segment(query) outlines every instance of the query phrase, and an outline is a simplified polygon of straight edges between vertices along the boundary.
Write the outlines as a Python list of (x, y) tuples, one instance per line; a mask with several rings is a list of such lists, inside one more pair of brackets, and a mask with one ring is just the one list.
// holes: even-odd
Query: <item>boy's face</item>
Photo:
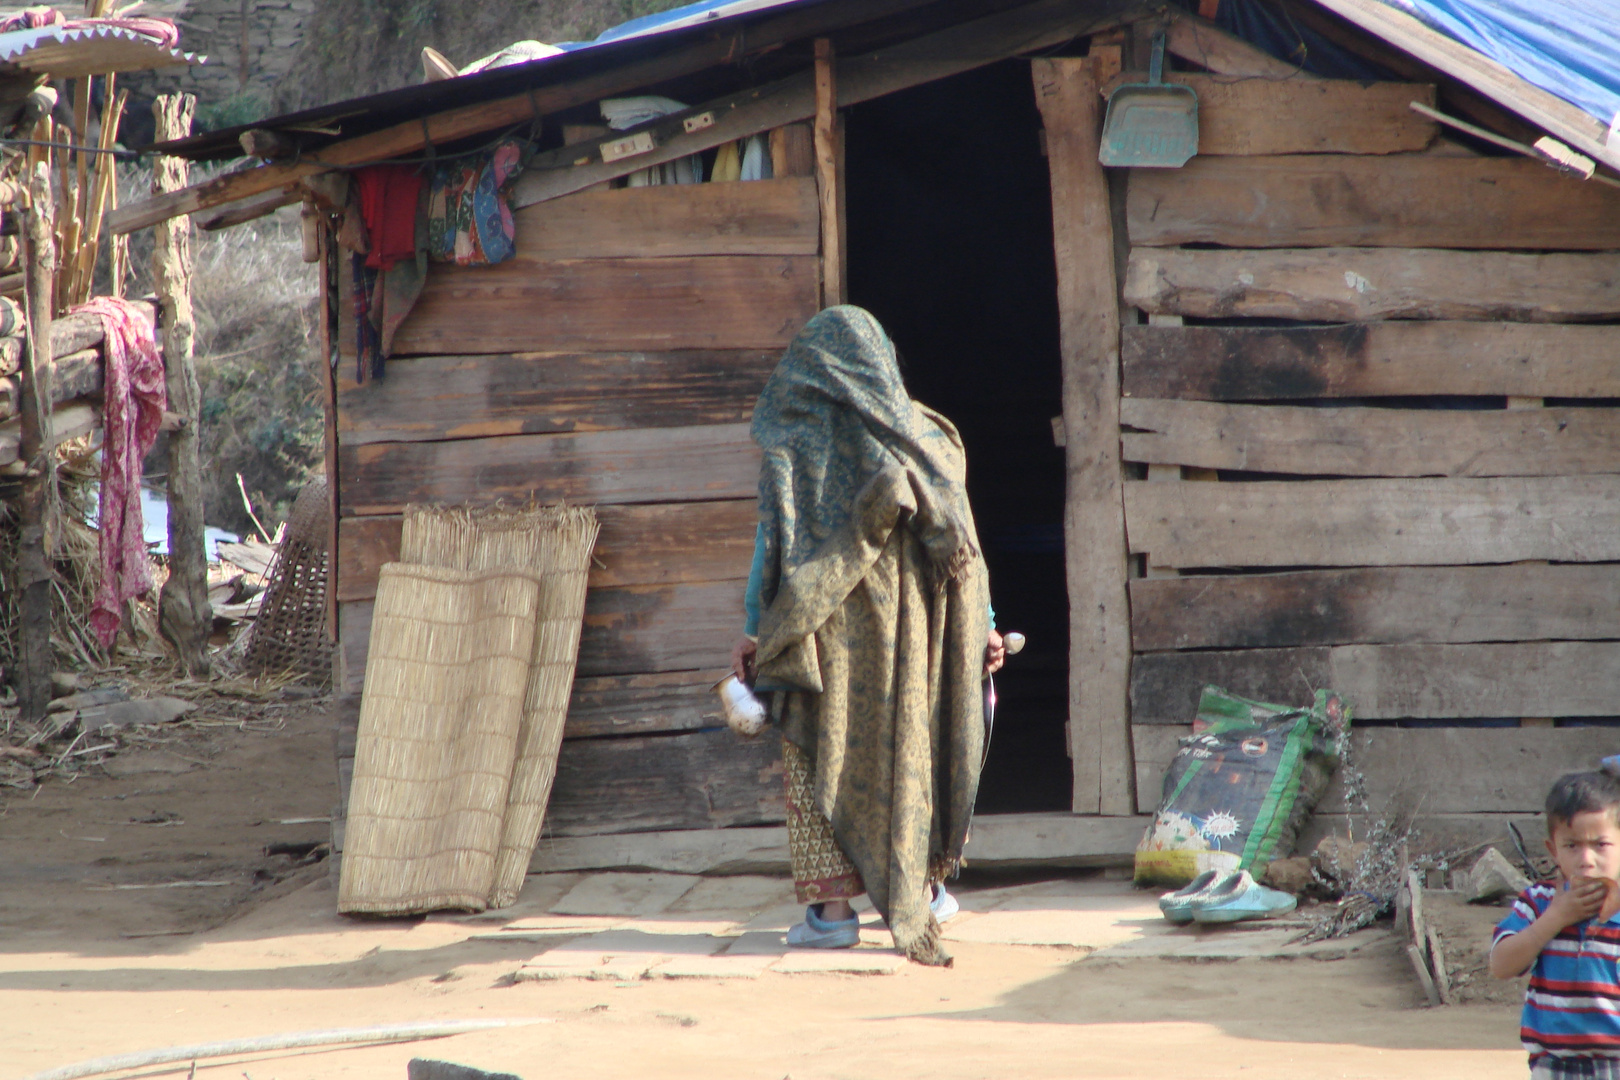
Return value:
[(1564, 878), (1570, 880), (1582, 877), (1600, 877), (1620, 880), (1620, 826), (1614, 809), (1578, 812), (1567, 822), (1555, 820), (1546, 845)]

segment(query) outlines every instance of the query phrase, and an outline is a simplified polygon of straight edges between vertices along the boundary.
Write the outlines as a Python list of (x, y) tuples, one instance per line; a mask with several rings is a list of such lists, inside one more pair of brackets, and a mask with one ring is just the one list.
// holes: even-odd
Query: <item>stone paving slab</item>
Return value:
[(643, 874), (614, 872), (588, 875), (549, 908), (554, 914), (567, 915), (638, 917), (655, 914), (669, 908), (702, 880), (696, 875), (647, 873)]
[(443, 912), (429, 914), (425, 920), (431, 923), (442, 922), (454, 924), (506, 924), (525, 918), (549, 913), (553, 905), (583, 880), (585, 875), (578, 873), (528, 875), (517, 901), (509, 907), (471, 914)]
[(777, 957), (769, 954), (747, 955), (722, 954), (715, 956), (683, 956), (670, 958), (650, 969), (646, 977), (672, 979), (716, 979), (735, 978), (758, 979), (770, 965), (776, 962)]
[(618, 981), (630, 981), (642, 978), (653, 968), (677, 957), (712, 957), (729, 943), (729, 939), (699, 933), (685, 934), (649, 933), (643, 930), (620, 928), (590, 935), (566, 942), (535, 957), (523, 965), (517, 973), (519, 979), (552, 979), (575, 978)]
[(943, 927), (946, 940), (998, 944), (1046, 946), (1098, 949), (1129, 941), (1155, 931), (1164, 922), (1155, 900), (1138, 894), (1099, 890), (1089, 895), (1005, 895), (991, 910), (960, 916)]
[(890, 949), (882, 950), (873, 948), (859, 947), (851, 949), (829, 950), (792, 950), (772, 964), (770, 970), (784, 974), (832, 973), (882, 975), (895, 974), (909, 963), (904, 956)]
[(728, 876), (715, 878), (705, 878), (666, 909), (669, 913), (745, 912), (750, 914), (794, 904), (794, 885), (788, 878), (756, 876)]
[(1309, 958), (1323, 960), (1342, 959), (1364, 950), (1385, 946), (1395, 938), (1387, 929), (1367, 929), (1344, 938), (1326, 940), (1303, 945), (1289, 944), (1302, 932), (1300, 927), (1255, 928), (1264, 924), (1250, 923), (1242, 930), (1232, 927), (1173, 927), (1099, 950), (1092, 955), (1099, 959), (1137, 959), (1148, 958), (1212, 960)]

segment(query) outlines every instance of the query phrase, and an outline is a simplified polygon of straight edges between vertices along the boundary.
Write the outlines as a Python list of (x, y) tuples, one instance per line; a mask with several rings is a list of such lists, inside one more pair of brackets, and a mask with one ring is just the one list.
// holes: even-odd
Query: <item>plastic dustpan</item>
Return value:
[(1162, 83), (1164, 35), (1161, 31), (1153, 39), (1149, 82), (1122, 84), (1113, 90), (1109, 98), (1098, 160), (1105, 166), (1126, 167), (1175, 168), (1184, 165), (1198, 150), (1198, 97), (1190, 86)]

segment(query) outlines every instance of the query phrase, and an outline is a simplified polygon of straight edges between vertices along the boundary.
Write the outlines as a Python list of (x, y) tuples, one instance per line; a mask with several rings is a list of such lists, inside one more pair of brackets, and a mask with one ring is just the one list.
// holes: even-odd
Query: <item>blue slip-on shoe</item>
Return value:
[(854, 915), (849, 919), (841, 921), (824, 921), (816, 910), (822, 905), (817, 904), (806, 907), (804, 921), (790, 928), (785, 939), (791, 947), (828, 949), (849, 948), (859, 944), (859, 917)]
[(1294, 911), (1298, 902), (1292, 894), (1259, 885), (1247, 871), (1241, 871), (1229, 882), (1223, 882), (1219, 888), (1210, 892), (1192, 904), (1192, 914), (1195, 921), (1205, 924), (1219, 924), (1276, 917)]
[(1179, 890), (1162, 894), (1159, 899), (1159, 906), (1166, 920), (1177, 925), (1193, 922), (1192, 903), (1217, 887), (1227, 878), (1233, 876), (1235, 872), (1227, 870), (1209, 870), (1200, 874)]
[(942, 882), (933, 886), (935, 891), (929, 905), (937, 924), (943, 924), (960, 912), (960, 906), (955, 897), (948, 893)]

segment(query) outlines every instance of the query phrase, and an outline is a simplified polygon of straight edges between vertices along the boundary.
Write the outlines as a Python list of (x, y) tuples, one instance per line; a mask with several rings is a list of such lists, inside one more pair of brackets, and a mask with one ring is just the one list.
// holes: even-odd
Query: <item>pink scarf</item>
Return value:
[(153, 588), (147, 556), (140, 493), (143, 460), (155, 440), (167, 402), (165, 372), (149, 321), (140, 309), (121, 299), (96, 297), (73, 311), (101, 315), (105, 332), (104, 433), (100, 487), (99, 545), (102, 574), (90, 616), (91, 627), (102, 647), (110, 649), (121, 625), (122, 603)]

